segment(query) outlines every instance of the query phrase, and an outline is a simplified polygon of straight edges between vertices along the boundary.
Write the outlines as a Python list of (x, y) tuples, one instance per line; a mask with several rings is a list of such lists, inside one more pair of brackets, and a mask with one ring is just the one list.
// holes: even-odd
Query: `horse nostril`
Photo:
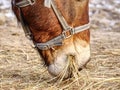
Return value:
[(81, 71), (82, 69), (83, 68), (79, 68), (78, 71)]

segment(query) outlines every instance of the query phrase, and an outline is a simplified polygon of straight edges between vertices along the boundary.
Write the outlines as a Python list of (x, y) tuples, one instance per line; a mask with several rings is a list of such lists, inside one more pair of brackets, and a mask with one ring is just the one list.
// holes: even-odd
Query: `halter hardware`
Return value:
[(35, 1), (37, 0), (23, 0), (21, 1), (17, 3), (16, 2), (16, 6), (21, 7), (19, 8), (25, 7), (29, 5), (31, 5), (35, 4)]
[(67, 30), (64, 30), (62, 33), (64, 39), (66, 39), (70, 37), (74, 34), (74, 29), (72, 27)]

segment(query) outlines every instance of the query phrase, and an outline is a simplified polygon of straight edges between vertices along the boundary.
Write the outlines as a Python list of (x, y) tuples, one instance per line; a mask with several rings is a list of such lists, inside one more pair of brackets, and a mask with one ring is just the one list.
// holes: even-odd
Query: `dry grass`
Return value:
[[(68, 62), (68, 64), (63, 72), (57, 77), (53, 77), (47, 72), (47, 68), (42, 64), (44, 64), (36, 51), (32, 48), (28, 42), (28, 41), (24, 36), (23, 32), (19, 29), (18, 28), (13, 26), (8, 26), (10, 27), (0, 27), (1, 32), (0, 33), (1, 38), (0, 39), (0, 90), (120, 90), (120, 46), (120, 42), (118, 38), (120, 37), (120, 34), (115, 32), (107, 32), (96, 30), (97, 31), (91, 30), (91, 38), (92, 36), (91, 43), (91, 60), (88, 64), (86, 68), (79, 72), (77, 70), (75, 66), (74, 62)], [(64, 80), (63, 77), (65, 74), (66, 69), (68, 69), (68, 66), (70, 71), (74, 71), (74, 73), (70, 73), (74, 76), (70, 78)], [(67, 57), (70, 59), (74, 59), (74, 57)], [(98, 34), (100, 33), (101, 35)]]
[[(0, 45), (0, 89), (3, 90), (120, 90), (120, 51), (120, 47), (119, 43), (120, 43), (119, 39), (117, 39), (120, 35), (119, 33), (109, 32), (106, 33), (102, 31), (97, 30), (95, 31), (91, 31), (91, 37), (92, 35), (91, 44), (91, 60), (88, 64), (86, 68), (79, 72), (78, 71), (75, 66), (76, 66), (73, 61), (74, 57), (67, 57), (69, 58), (71, 62), (68, 62), (65, 69), (60, 75), (56, 77), (52, 77), (47, 71), (47, 69), (36, 51), (32, 48), (28, 42), (28, 41), (24, 36), (23, 32), (19, 29), (16, 27), (12, 26), (10, 27), (0, 27), (0, 30), (2, 30), (2, 32), (0, 32), (1, 39), (0, 40), (1, 44)], [(74, 73), (71, 72), (72, 78), (64, 79), (63, 78), (66, 72), (65, 72), (68, 68), (68, 66), (70, 71), (74, 71)], [(98, 34), (101, 33), (101, 35)]]
[[(104, 58), (105, 56), (107, 57), (114, 54), (118, 56), (119, 54), (119, 50), (111, 51), (106, 51), (102, 53), (104, 55), (97, 55), (93, 57), (92, 56), (92, 60), (88, 65), (86, 69), (83, 69), (80, 73), (76, 68), (74, 62), (68, 62), (68, 64), (64, 71), (58, 76), (57, 77), (53, 77), (49, 75), (45, 67), (41, 64), (44, 64), (39, 60), (40, 58), (35, 50), (29, 47), (30, 48), (17, 48), (15, 47), (3, 46), (0, 52), (0, 82), (0, 88), (3, 90), (119, 90), (120, 88), (120, 67), (118, 64), (120, 63), (117, 61), (112, 61), (101, 59)], [(74, 76), (73, 77), (65, 80), (63, 78), (65, 74), (65, 72), (69, 65), (71, 65), (71, 68), (68, 68), (73, 71), (75, 72), (71, 74)], [(112, 67), (109, 65), (113, 63), (115, 65)], [(94, 55), (98, 53), (93, 53)], [(97, 57), (103, 57), (101, 58), (99, 58)], [(109, 70), (108, 72), (108, 68), (110, 68)], [(68, 58), (72, 59), (71, 57)], [(97, 61), (96, 58), (98, 59)]]
[[(73, 61), (69, 62), (65, 69), (60, 75), (56, 77), (52, 77), (47, 71), (47, 69), (36, 51), (32, 48), (31, 47), (24, 35), (21, 28), (15, 27), (15, 25), (16, 21), (11, 21), (11, 19), (7, 18), (6, 24), (2, 26), (0, 26), (0, 90), (120, 90), (120, 32), (120, 25), (119, 21), (120, 15), (118, 11), (120, 11), (118, 9), (120, 5), (118, 4), (113, 3), (114, 0), (104, 1), (106, 0), (91, 0), (91, 2), (95, 2), (98, 1), (97, 3), (93, 3), (91, 8), (91, 13), (94, 13), (91, 15), (92, 23), (92, 27), (91, 34), (91, 61), (87, 64), (86, 68), (79, 72), (77, 70)], [(64, 79), (62, 78), (65, 74), (66, 69), (68, 69), (68, 66), (70, 71), (74, 71), (74, 73), (71, 72), (72, 78)], [(107, 4), (113, 7), (114, 6), (115, 11), (110, 8), (107, 9), (106, 5), (103, 1), (107, 2)], [(72, 57), (68, 57), (70, 59), (74, 59)], [(5, 11), (3, 10), (3, 12), (7, 12)]]

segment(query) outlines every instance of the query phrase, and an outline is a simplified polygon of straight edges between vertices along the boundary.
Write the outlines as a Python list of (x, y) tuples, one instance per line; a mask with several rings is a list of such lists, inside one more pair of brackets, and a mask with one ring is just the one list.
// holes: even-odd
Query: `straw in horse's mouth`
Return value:
[(75, 56), (72, 55), (68, 55), (67, 57), (67, 61), (68, 61), (66, 65), (66, 66), (61, 73), (57, 76), (55, 76), (59, 78), (57, 80), (58, 82), (59, 85), (63, 80), (64, 79), (71, 78), (75, 78), (76, 79), (80, 76), (79, 72), (78, 65), (76, 65), (75, 60)]

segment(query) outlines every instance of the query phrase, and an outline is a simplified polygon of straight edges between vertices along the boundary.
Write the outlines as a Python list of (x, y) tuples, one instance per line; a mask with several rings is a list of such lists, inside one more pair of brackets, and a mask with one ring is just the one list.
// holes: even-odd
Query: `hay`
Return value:
[[(120, 39), (119, 17), (120, 19), (119, 7), (120, 7), (119, 3), (114, 3), (118, 1), (116, 0), (109, 0), (109, 2), (104, 0), (91, 0), (92, 4), (90, 6), (91, 14), (90, 14), (92, 22), (91, 35), (91, 61), (88, 63), (86, 68), (79, 72), (77, 69), (77, 65), (75, 65), (74, 58), (74, 56), (68, 56), (69, 61), (68, 61), (66, 66), (62, 72), (57, 76), (53, 77), (48, 73), (47, 68), (45, 68), (41, 59), (37, 53), (29, 44), (27, 39), (25, 38), (21, 28), (19, 28), (14, 25), (16, 21), (17, 20), (12, 20), (8, 17), (6, 24), (2, 26), (0, 26), (0, 90), (120, 90)], [(72, 77), (70, 78), (64, 79), (67, 70), (70, 72), (68, 76)], [(2, 11), (2, 8), (1, 11), (5, 13), (8, 12), (8, 9)], [(116, 10), (112, 10), (109, 6), (114, 8)], [(98, 8), (96, 6), (99, 4)], [(108, 7), (107, 9), (107, 5), (109, 5)]]

